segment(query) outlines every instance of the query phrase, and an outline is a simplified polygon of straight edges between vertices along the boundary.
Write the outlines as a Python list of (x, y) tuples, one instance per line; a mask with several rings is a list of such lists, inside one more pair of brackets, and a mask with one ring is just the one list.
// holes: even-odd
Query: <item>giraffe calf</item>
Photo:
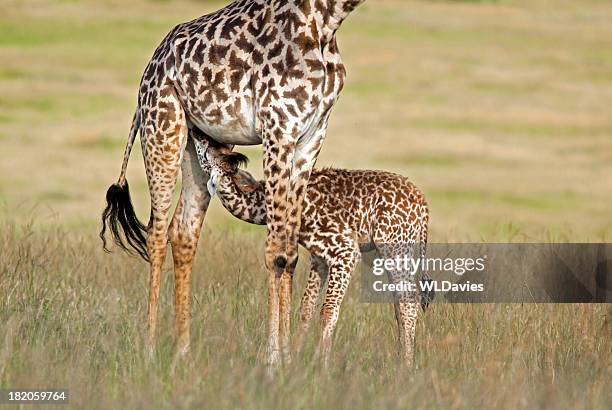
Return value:
[[(310, 254), (310, 272), (300, 308), (300, 321), (297, 346), (301, 346), (315, 309), (316, 301), (327, 279), (328, 283), (321, 313), (322, 330), (321, 351), (323, 362), (327, 363), (331, 349), (333, 333), (338, 319), (340, 306), (348, 287), (351, 276), (364, 250), (376, 249), (383, 258), (412, 255), (419, 240), (420, 257), (424, 257), (427, 238), (428, 207), (423, 193), (405, 177), (390, 172), (323, 168), (312, 171), (304, 201), (299, 242)], [(203, 169), (211, 174), (207, 186), (211, 196), (217, 194), (223, 206), (237, 218), (253, 224), (266, 225), (266, 215), (264, 185), (239, 167), (249, 160), (238, 152), (222, 153), (194, 138), (199, 161)], [(414, 291), (396, 294), (394, 307), (399, 333), (400, 350), (408, 367), (413, 365), (413, 349), (419, 305), (418, 295)], [(389, 279), (395, 283), (415, 280), (408, 272), (388, 271)], [(422, 295), (427, 299), (432, 295)]]

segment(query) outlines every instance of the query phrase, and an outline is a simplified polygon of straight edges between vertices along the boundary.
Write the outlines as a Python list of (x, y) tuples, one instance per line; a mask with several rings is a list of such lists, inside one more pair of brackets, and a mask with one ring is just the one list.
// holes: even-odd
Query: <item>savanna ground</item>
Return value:
[[(0, 387), (68, 387), (72, 406), (81, 408), (226, 407), (368, 408), (395, 407), (607, 408), (612, 401), (611, 308), (607, 305), (434, 305), (418, 325), (417, 370), (406, 373), (396, 361), (394, 319), (390, 306), (360, 304), (356, 277), (337, 328), (335, 361), (328, 375), (321, 372), (314, 358), (314, 342), (273, 382), (264, 377), (263, 359), (266, 295), (262, 259), (264, 230), (231, 220), (215, 201), (208, 215), (194, 270), (192, 351), (188, 361), (174, 360), (172, 274), (168, 264), (162, 290), (159, 350), (154, 361), (148, 360), (143, 343), (148, 277), (145, 263), (120, 253), (103, 254), (97, 235), (104, 193), (118, 175), (141, 72), (158, 42), (174, 24), (218, 8), (223, 3), (202, 1), (100, 1), (1, 0), (0, 19)], [(612, 234), (612, 118), (609, 107), (612, 100), (612, 2), (602, 1), (511, 1), (486, 2), (369, 0), (340, 29), (339, 41), (349, 73), (348, 83), (334, 114), (319, 165), (388, 169), (410, 176), (426, 193), (432, 208), (431, 241), (609, 241)], [(146, 221), (149, 199), (139, 150), (135, 150), (127, 172), (138, 214)], [(241, 149), (252, 158), (250, 169), (261, 176), (260, 146)], [(295, 291), (298, 296), (303, 286), (303, 257)]]

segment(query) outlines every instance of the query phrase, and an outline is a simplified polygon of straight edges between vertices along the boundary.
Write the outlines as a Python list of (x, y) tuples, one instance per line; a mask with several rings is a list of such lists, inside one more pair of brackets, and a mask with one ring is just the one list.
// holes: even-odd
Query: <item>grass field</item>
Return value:
[[(142, 341), (146, 313), (147, 265), (120, 253), (103, 254), (97, 236), (105, 190), (117, 178), (142, 70), (159, 41), (177, 23), (219, 8), (221, 1), (2, 0), (0, 14), (0, 387), (68, 387), (73, 407), (111, 408), (121, 404), (131, 408), (274, 407), (323, 408), (412, 407), (607, 408), (612, 400), (612, 349), (609, 305), (434, 305), (418, 326), (417, 371), (405, 372), (396, 364), (392, 308), (359, 303), (356, 279), (338, 325), (335, 361), (329, 374), (323, 374), (312, 359), (312, 344), (274, 383), (263, 377), (262, 356), (265, 334), (265, 279), (262, 262), (264, 230), (232, 220), (215, 201), (208, 216), (194, 271), (192, 351), (189, 361), (174, 361), (172, 274), (168, 264), (162, 289), (160, 346), (155, 362), (147, 360)], [(318, 165), (386, 169), (409, 175), (424, 191), (432, 207), (431, 241), (610, 241), (612, 234), (612, 120), (609, 107), (612, 96), (612, 2), (601, 0), (369, 1), (349, 18), (338, 35), (350, 77), (334, 114)], [(127, 172), (140, 218), (148, 216), (148, 196), (140, 153), (136, 149)], [(261, 176), (261, 147), (249, 147), (250, 170)], [(304, 286), (302, 261), (295, 294)]]

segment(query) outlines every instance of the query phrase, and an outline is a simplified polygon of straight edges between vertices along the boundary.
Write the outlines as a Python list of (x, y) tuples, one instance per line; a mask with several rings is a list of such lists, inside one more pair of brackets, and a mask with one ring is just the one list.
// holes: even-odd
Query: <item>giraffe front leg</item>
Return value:
[(290, 324), (292, 291), (293, 275), (293, 271), (285, 270), (281, 276), (279, 286), (279, 328), (280, 346), (283, 359), (285, 363), (290, 363), (291, 359), (290, 346)]
[[(286, 223), (287, 219), (287, 196), (295, 147), (295, 141), (284, 129), (281, 122), (271, 120), (265, 123), (263, 134), (263, 145), (264, 149), (263, 160), (265, 191), (267, 233), (265, 251), (265, 263), (267, 272), (268, 290), (268, 364), (270, 372), (280, 364), (281, 355), (280, 331), (286, 332), (287, 330), (280, 322), (280, 311), (281, 307), (285, 310), (290, 308), (283, 296), (290, 292), (291, 281), (283, 277), (287, 263)], [(282, 285), (284, 291), (280, 291)]]
[(172, 247), (175, 275), (175, 316), (178, 339), (177, 344), (177, 352), (181, 355), (187, 354), (190, 347), (190, 314), (191, 280), (192, 266), (202, 225), (210, 200), (210, 196), (206, 187), (207, 177), (199, 166), (193, 140), (189, 138), (182, 163), (182, 188), (179, 202), (170, 226), (169, 237)]
[(296, 350), (298, 351), (302, 349), (304, 341), (310, 326), (311, 321), (316, 305), (316, 303), (327, 278), (328, 272), (327, 266), (323, 260), (311, 254), (311, 266), (308, 280), (300, 306), (300, 323), (298, 328), (298, 332), (296, 340)]
[(296, 145), (291, 170), (289, 188), (287, 195), (287, 209), (286, 242), (287, 246), (286, 251), (287, 264), (281, 276), (280, 289), (280, 343), (285, 359), (290, 361), (290, 331), (292, 284), (294, 270), (297, 264), (298, 252), (298, 243), (303, 205), (311, 172), (315, 163), (326, 133), (327, 121), (323, 121), (321, 128), (312, 133), (301, 138)]

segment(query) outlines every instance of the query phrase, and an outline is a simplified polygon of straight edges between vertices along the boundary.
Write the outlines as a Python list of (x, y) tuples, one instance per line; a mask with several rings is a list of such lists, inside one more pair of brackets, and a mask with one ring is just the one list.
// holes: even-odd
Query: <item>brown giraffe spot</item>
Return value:
[(302, 112), (305, 108), (305, 104), (308, 99), (308, 94), (304, 86), (299, 86), (290, 91), (285, 91), (283, 97), (293, 100), (297, 106), (299, 111)]
[(276, 115), (279, 125), (285, 124), (288, 120), (288, 117), (284, 110), (281, 109), (281, 108), (274, 106), (272, 108)]
[(193, 52), (193, 58), (192, 56), (193, 61), (197, 63), (198, 67), (204, 64), (204, 59), (207, 52), (208, 46), (209, 45), (202, 40), (199, 40)]
[(268, 60), (272, 60), (281, 55), (285, 47), (285, 43), (282, 41), (278, 41), (269, 51), (267, 57)]
[(245, 71), (249, 70), (250, 68), (249, 64), (244, 60), (238, 57), (236, 51), (232, 51), (230, 55), (228, 63), (228, 67), (232, 70)]
[(211, 64), (216, 65), (221, 65), (229, 49), (229, 46), (225, 46), (217, 44), (210, 45), (208, 52), (208, 57)]
[(289, 105), (286, 107), (287, 109), (288, 114), (294, 117), (297, 117), (298, 115), (297, 111), (294, 107), (293, 105)]
[(300, 50), (304, 55), (318, 47), (318, 42), (313, 38), (301, 31), (292, 41), (298, 46)]
[(240, 83), (244, 75), (242, 72), (234, 71), (230, 76), (230, 89), (236, 93), (240, 92)]
[(242, 27), (243, 27), (246, 21), (239, 16), (235, 16), (227, 21), (222, 27), (220, 37), (229, 40), (233, 39), (234, 32), (236, 32)]
[(257, 65), (261, 65), (264, 62), (263, 55), (260, 51), (254, 49), (251, 55), (253, 63)]
[[(241, 34), (238, 38), (234, 43), (240, 50), (244, 51), (247, 55), (253, 53), (255, 48), (253, 44), (249, 41), (247, 39), (244, 33), (241, 33)], [(257, 63), (255, 64), (259, 64), (261, 63)]]
[(275, 27), (270, 29), (266, 32), (260, 34), (257, 38), (258, 43), (262, 46), (265, 47), (273, 42), (276, 37), (277, 37), (278, 31)]

